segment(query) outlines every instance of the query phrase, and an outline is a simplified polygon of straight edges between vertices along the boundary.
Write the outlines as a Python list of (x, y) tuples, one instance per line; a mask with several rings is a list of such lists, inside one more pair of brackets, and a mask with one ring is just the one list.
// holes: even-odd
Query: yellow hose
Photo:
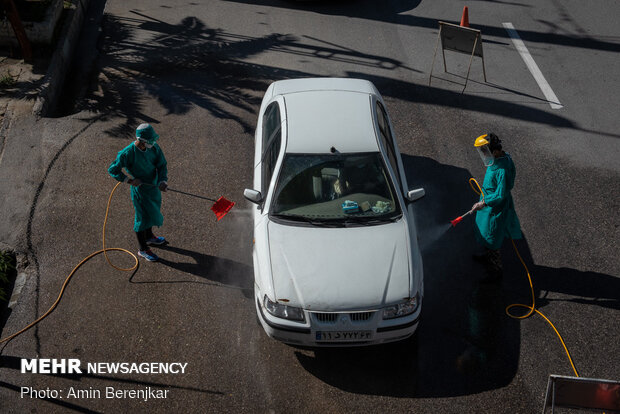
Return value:
[[(554, 330), (561, 342), (567, 355), (575, 376), (580, 377), (576, 369), (569, 351), (561, 335), (554, 325), (543, 313), (536, 309), (535, 302), (535, 295), (531, 276), (529, 270), (526, 265), (519, 252), (513, 239), (510, 240), (517, 255), (527, 274), (527, 275), (532, 297), (532, 303), (530, 306), (523, 304), (511, 304), (506, 307), (505, 311), (508, 316), (514, 319), (525, 319), (531, 316), (534, 312), (540, 315)], [(478, 195), (482, 195), (484, 200), (484, 194), (478, 182), (473, 177), (468, 180), (471, 187)], [(515, 307), (519, 307), (528, 309), (528, 312), (521, 316), (512, 314), (511, 315), (510, 310)]]
[[(103, 226), (102, 242), (103, 246), (102, 249), (92, 253), (86, 257), (76, 265), (64, 281), (59, 294), (56, 300), (48, 310), (44, 314), (21, 330), (7, 337), (0, 340), (0, 343), (8, 342), (19, 335), (25, 332), (40, 322), (53, 312), (59, 303), (70, 280), (75, 273), (82, 265), (95, 256), (103, 253), (109, 265), (118, 270), (128, 272), (137, 269), (139, 262), (137, 256), (128, 250), (120, 248), (106, 248), (105, 243), (105, 232), (109, 210), (113, 194), (121, 182), (118, 182), (111, 192), (108, 199)], [(113, 264), (108, 257), (107, 252), (110, 251), (121, 251), (126, 253), (133, 257), (136, 263), (130, 268), (122, 268)]]

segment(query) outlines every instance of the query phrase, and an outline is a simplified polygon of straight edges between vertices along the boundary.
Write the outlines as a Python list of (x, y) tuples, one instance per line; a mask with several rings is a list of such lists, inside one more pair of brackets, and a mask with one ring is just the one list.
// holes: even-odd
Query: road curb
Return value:
[(3, 157), (6, 138), (12, 118), (12, 112), (9, 108), (9, 103), (7, 103), (6, 108), (3, 109), (3, 113), (1, 114), (0, 125), (0, 164)]
[(78, 0), (75, 8), (69, 12), (70, 14), (64, 24), (60, 38), (57, 44), (47, 71), (41, 86), (41, 91), (33, 107), (33, 114), (38, 117), (47, 116), (55, 106), (60, 95), (61, 89), (64, 83), (66, 73), (71, 64), (75, 49), (79, 39), (86, 12), (91, 0)]

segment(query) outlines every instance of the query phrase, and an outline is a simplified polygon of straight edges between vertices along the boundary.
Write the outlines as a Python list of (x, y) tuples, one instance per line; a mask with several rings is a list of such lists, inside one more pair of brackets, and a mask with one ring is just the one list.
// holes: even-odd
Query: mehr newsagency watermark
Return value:
[[(137, 374), (158, 375), (172, 375), (185, 374), (188, 363), (180, 362), (89, 362), (83, 365), (79, 359), (21, 359), (21, 373), (46, 374), (112, 374), (116, 376)], [(81, 388), (70, 386), (63, 389), (43, 388), (35, 388), (27, 386), (21, 386), (20, 391), (20, 398), (52, 399), (139, 399), (145, 401), (169, 398), (169, 390), (150, 386), (135, 386), (131, 388), (119, 388), (110, 386)]]

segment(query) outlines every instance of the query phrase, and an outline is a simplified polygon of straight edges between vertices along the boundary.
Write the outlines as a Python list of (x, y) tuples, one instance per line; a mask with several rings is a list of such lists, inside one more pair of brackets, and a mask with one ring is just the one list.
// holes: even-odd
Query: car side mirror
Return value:
[(417, 189), (411, 190), (407, 192), (406, 197), (406, 198), (409, 202), (413, 202), (418, 200), (425, 196), (425, 192), (424, 188), (419, 188)]
[(255, 204), (260, 204), (263, 200), (261, 192), (256, 190), (250, 189), (245, 189), (243, 194), (246, 199)]

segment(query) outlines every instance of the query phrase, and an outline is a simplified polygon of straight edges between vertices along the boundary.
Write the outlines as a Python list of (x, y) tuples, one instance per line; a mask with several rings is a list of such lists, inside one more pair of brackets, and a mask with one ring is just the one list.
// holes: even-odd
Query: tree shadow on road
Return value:
[(271, 82), (283, 79), (313, 77), (319, 74), (298, 70), (294, 70), (250, 62), (255, 57), (265, 53), (279, 53), (305, 60), (345, 63), (380, 71), (381, 75), (350, 71), (347, 76), (370, 80), (377, 86), (383, 95), (410, 102), (452, 107), (469, 111), (494, 114), (559, 127), (580, 129), (571, 120), (557, 114), (525, 105), (482, 96), (472, 96), (397, 79), (389, 74), (396, 70), (414, 72), (418, 71), (393, 58), (366, 53), (311, 37), (275, 33), (259, 37), (238, 34), (208, 27), (198, 18), (189, 16), (174, 24), (163, 22), (134, 9), (134, 17), (105, 16), (103, 26), (105, 36), (91, 91), (77, 106), (76, 110), (87, 110), (109, 119), (120, 118), (122, 123), (104, 132), (111, 136), (124, 137), (132, 135), (137, 124), (145, 121), (156, 124), (160, 121), (147, 114), (145, 106), (150, 97), (154, 97), (169, 114), (186, 114), (194, 107), (203, 108), (216, 118), (234, 120), (248, 135), (254, 130), (255, 112), (259, 106), (264, 92)]
[[(568, 118), (532, 107), (514, 102), (509, 102), (483, 96), (467, 95), (452, 91), (421, 85), (381, 76), (369, 75), (357, 72), (348, 72), (349, 77), (361, 77), (374, 83), (384, 96), (388, 96), (405, 101), (449, 107), (475, 112), (499, 115), (504, 117), (542, 124), (600, 134), (620, 139), (620, 135), (616, 131), (610, 132), (585, 129), (581, 127)], [(517, 90), (512, 92), (521, 95)]]
[[(170, 114), (186, 114), (194, 105), (206, 109), (215, 117), (234, 120), (248, 133), (254, 130), (253, 115), (270, 83), (279, 79), (310, 77), (311, 73), (250, 63), (243, 61), (270, 50), (276, 50), (301, 56), (344, 61), (380, 67), (395, 68), (403, 65), (396, 60), (354, 51), (334, 46), (319, 48), (302, 44), (295, 36), (275, 33), (261, 37), (245, 36), (209, 28), (197, 17), (186, 17), (177, 24), (169, 24), (133, 10), (134, 17), (119, 17), (105, 14), (103, 25), (105, 36), (93, 89), (76, 109), (103, 113), (112, 118), (116, 117), (125, 119), (122, 125), (106, 132), (110, 135), (127, 135), (132, 133), (135, 125), (144, 120), (158, 123), (143, 111), (146, 98), (153, 95)], [(143, 38), (145, 32), (156, 34), (148, 39)]]

